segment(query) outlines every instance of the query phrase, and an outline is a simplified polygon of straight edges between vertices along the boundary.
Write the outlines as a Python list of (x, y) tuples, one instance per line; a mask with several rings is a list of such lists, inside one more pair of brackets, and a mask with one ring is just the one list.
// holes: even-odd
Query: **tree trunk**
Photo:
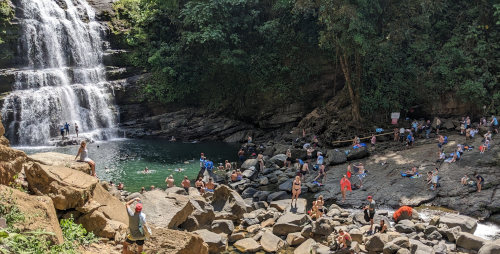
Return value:
[[(339, 54), (339, 58), (342, 70), (343, 71), (347, 87), (351, 101), (351, 113), (353, 121), (361, 121), (360, 108), (359, 85), (360, 85), (361, 77), (360, 67), (356, 67), (356, 74), (354, 82), (351, 77), (351, 68), (347, 54), (343, 53), (344, 54)], [(356, 61), (360, 59), (356, 59)]]

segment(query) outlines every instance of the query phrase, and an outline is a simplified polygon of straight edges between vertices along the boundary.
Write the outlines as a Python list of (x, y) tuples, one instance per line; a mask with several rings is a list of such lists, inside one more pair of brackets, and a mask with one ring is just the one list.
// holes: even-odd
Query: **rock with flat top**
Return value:
[(262, 236), (260, 239), (260, 243), (263, 249), (267, 252), (275, 252), (279, 250), (285, 246), (285, 242), (280, 238), (272, 233), (271, 231), (267, 230)]
[(205, 229), (201, 230), (199, 230), (192, 232), (200, 236), (207, 245), (208, 245), (209, 253), (219, 253), (224, 252), (227, 248), (228, 243), (227, 238), (219, 234), (211, 232)]
[(461, 247), (468, 250), (472, 250), (479, 251), (483, 246), (486, 242), (486, 240), (480, 237), (471, 234), (466, 232), (461, 232), (458, 237), (456, 243), (458, 247)]
[(261, 250), (262, 246), (255, 240), (252, 238), (247, 238), (236, 241), (233, 245), (241, 252), (246, 253), (253, 253), (258, 251)]
[(43, 153), (38, 153), (30, 155), (29, 154), (29, 158), (39, 163), (39, 164), (58, 167), (64, 167), (69, 168), (80, 171), (87, 174), (91, 174), (91, 168), (88, 163), (75, 160), (75, 156), (71, 155), (54, 152), (45, 152)]

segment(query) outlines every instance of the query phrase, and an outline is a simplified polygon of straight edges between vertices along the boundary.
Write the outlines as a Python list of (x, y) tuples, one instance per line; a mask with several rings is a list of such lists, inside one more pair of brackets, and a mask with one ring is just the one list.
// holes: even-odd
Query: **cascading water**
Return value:
[(19, 0), (17, 5), (21, 31), (19, 47), (19, 53), (23, 59), (24, 68), (15, 71), (13, 90), (4, 100), (2, 111), (2, 119), (6, 128), (6, 135), (13, 144), (32, 145), (45, 144), (49, 142), (50, 138), (58, 135), (60, 126), (68, 121), (73, 131), (75, 123), (78, 124), (80, 133), (88, 133), (94, 138), (107, 138), (111, 135), (116, 124), (116, 111), (105, 75), (105, 69), (102, 63), (103, 43), (101, 36), (104, 31), (102, 25), (95, 21), (95, 13), (85, 0)]

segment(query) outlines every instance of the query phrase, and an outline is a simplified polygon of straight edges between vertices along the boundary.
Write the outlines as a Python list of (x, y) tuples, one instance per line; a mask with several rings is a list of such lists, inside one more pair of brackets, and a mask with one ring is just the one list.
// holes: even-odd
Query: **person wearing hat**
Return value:
[[(151, 234), (150, 230), (146, 224), (146, 215), (142, 212), (143, 206), (138, 197), (127, 202), (126, 206), (129, 217), (129, 231), (125, 242), (123, 242), (123, 253), (128, 253), (128, 244), (138, 244), (138, 253), (143, 253), (143, 247), (146, 236)], [(130, 206), (135, 202), (139, 202), (135, 205), (135, 209), (133, 211)]]
[(369, 219), (370, 223), (370, 233), (373, 232), (373, 219), (376, 211), (375, 208), (375, 201), (374, 201), (372, 196), (368, 196), (367, 199), (368, 201), (368, 205), (363, 208), (363, 209), (365, 213), (365, 218)]

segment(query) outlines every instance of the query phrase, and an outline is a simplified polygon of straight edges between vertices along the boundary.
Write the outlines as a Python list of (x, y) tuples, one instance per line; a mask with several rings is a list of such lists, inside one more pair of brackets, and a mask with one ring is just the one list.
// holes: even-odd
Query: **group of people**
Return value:
[[(65, 124), (60, 125), (60, 133), (63, 139), (65, 136), (69, 136), (70, 132), (70, 124), (67, 122), (65, 122)], [(77, 123), (75, 123), (74, 126), (76, 137), (78, 137), (79, 132), (79, 128)]]

